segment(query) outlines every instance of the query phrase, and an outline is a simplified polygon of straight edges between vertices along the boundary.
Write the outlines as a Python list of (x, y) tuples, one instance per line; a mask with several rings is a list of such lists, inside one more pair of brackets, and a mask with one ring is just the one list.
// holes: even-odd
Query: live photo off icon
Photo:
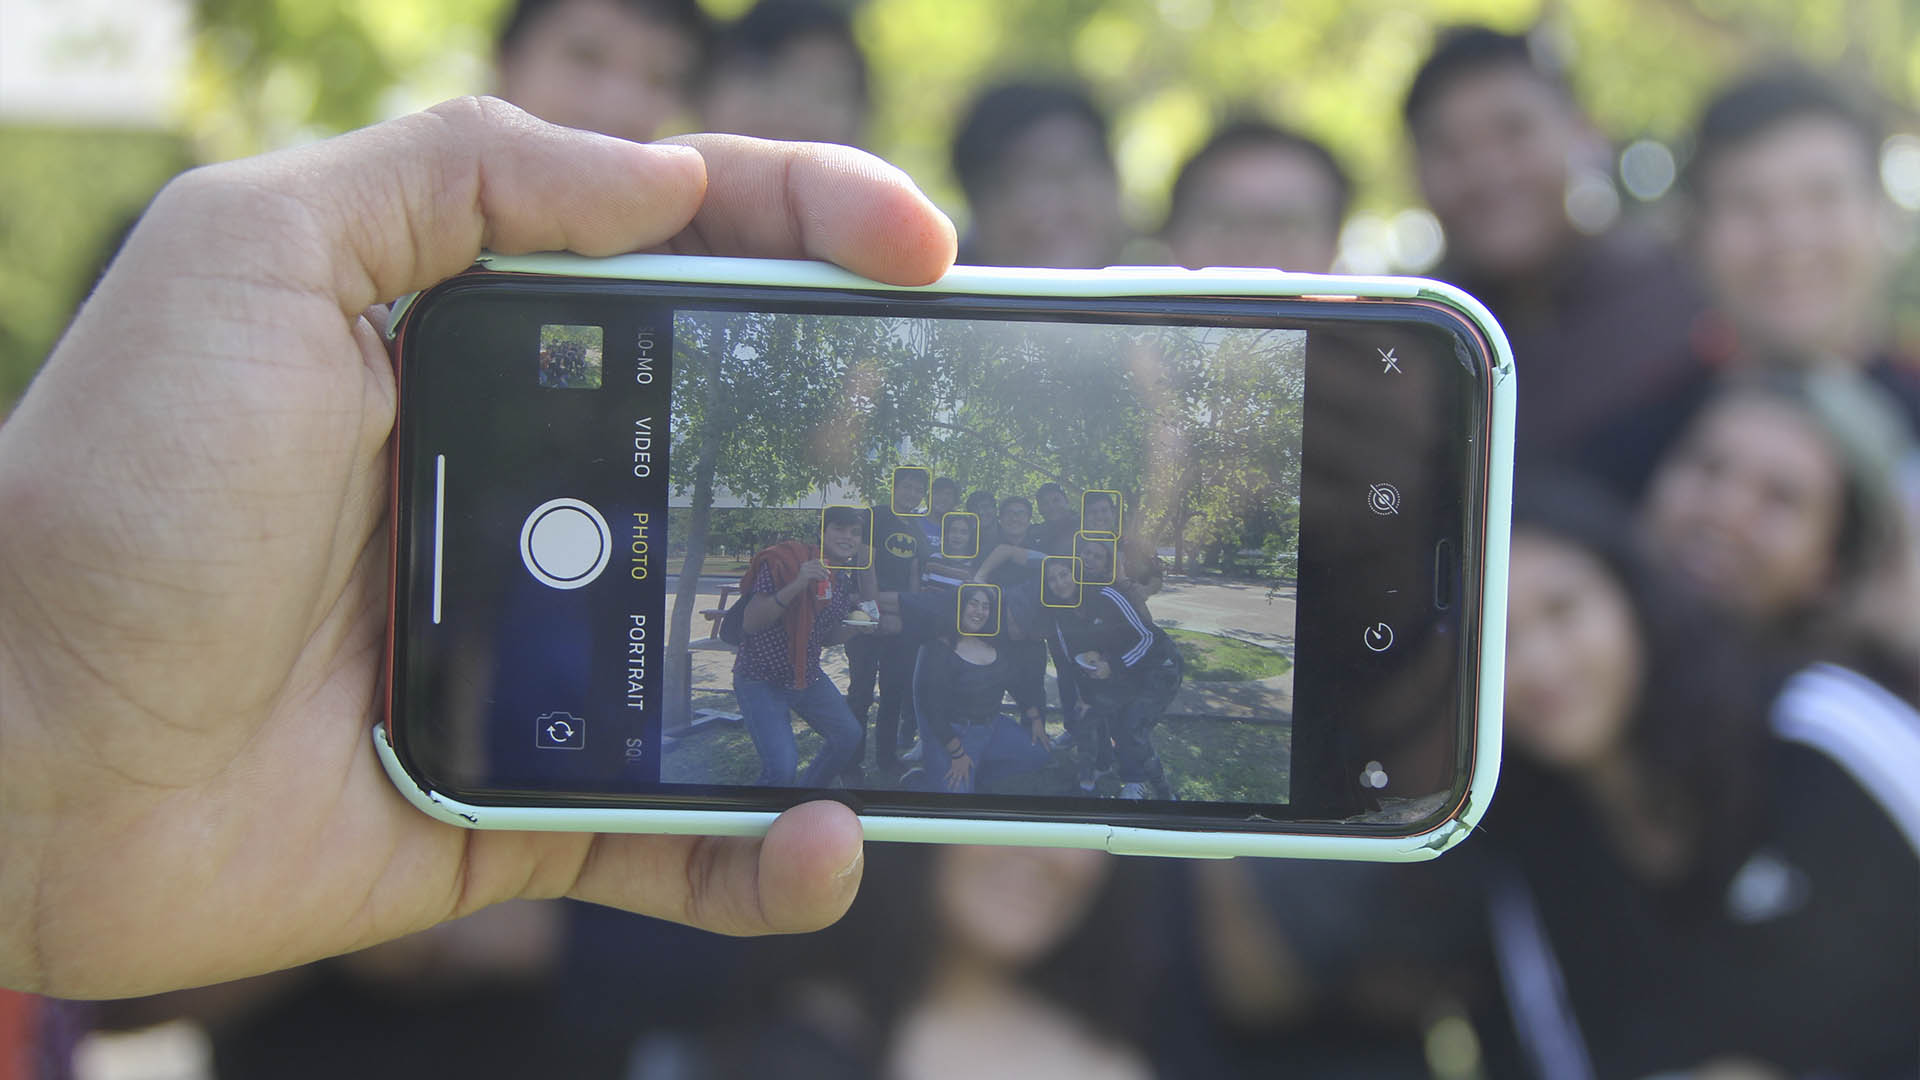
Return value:
[(1395, 515), (1399, 513), (1401, 495), (1397, 489), (1390, 483), (1373, 483), (1369, 489), (1369, 507), (1376, 515), (1383, 516)]

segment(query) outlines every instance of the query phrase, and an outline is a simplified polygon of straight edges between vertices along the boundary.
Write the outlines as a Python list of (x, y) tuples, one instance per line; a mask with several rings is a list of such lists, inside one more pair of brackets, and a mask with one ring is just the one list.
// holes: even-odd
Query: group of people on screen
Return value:
[[(893, 469), (886, 506), (829, 506), (822, 511), (818, 546), (791, 538), (757, 553), (741, 579), (744, 631), (732, 675), (736, 700), (760, 761), (759, 784), (895, 786), (964, 793), (985, 782), (1046, 769), (1055, 751), (1071, 751), (1078, 794), (1169, 800), (1176, 797), (1150, 734), (1182, 684), (1184, 663), (1172, 640), (1154, 621), (1146, 600), (1160, 587), (1160, 560), (1130, 549), (1123, 528), (1125, 493), (1088, 489), (1075, 502), (1057, 481), (1040, 484), (1032, 497), (975, 490), (962, 503), (955, 479), (911, 466)], [(844, 694), (820, 665), (822, 649), (845, 644), (850, 682)], [(822, 739), (802, 774), (791, 712)], [(1065, 782), (1033, 793), (1075, 794)]]

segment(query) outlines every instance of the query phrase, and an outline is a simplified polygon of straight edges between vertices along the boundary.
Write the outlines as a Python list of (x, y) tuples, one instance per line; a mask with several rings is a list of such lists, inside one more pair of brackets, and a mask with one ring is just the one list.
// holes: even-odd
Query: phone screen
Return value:
[(1435, 305), (1349, 300), (1047, 300), (822, 292), (475, 275), (423, 297), (402, 335), (392, 727), (397, 752), (421, 781), (464, 802), (776, 810), (828, 790), (874, 813), (1167, 822), (1190, 828), (1411, 827), (1455, 808), (1470, 769), (1488, 393), (1486, 348), (1467, 322)]

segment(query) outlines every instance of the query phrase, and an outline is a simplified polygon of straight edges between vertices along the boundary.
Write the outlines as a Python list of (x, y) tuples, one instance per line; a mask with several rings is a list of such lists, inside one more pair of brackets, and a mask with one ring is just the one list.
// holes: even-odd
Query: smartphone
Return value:
[(1408, 861), (1432, 857), (1464, 837), (1489, 801), (1498, 769), (1514, 373), (1505, 337), (1481, 304), (1435, 281), (1140, 267), (1069, 271), (960, 268), (920, 289), (883, 286), (821, 264), (694, 257), (491, 257), (394, 312), (400, 393), (393, 448), (392, 611), (381, 757), (404, 796), (443, 821), (474, 828), (757, 834), (788, 806), (826, 796), (856, 809), (870, 839), (1077, 846), (1148, 855), (1274, 855)]

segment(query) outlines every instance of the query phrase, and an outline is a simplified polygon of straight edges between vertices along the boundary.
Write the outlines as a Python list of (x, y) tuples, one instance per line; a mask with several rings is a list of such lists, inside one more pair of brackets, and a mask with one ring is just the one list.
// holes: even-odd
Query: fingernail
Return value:
[(860, 873), (864, 860), (864, 849), (862, 846), (851, 860), (835, 873), (834, 877), (838, 880), (843, 880), (856, 875)]

